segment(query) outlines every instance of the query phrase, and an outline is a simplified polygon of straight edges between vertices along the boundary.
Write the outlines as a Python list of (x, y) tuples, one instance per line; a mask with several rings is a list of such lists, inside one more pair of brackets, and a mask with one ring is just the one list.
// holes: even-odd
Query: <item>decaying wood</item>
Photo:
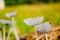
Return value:
[[(54, 29), (53, 27), (51, 31), (47, 33), (48, 35), (48, 40), (60, 40), (60, 27), (55, 27)], [(35, 40), (36, 39), (35, 32), (30, 34), (29, 34), (23, 39), (20, 40)], [(38, 34), (39, 40), (46, 40), (45, 37), (45, 35), (40, 33), (39, 31)]]

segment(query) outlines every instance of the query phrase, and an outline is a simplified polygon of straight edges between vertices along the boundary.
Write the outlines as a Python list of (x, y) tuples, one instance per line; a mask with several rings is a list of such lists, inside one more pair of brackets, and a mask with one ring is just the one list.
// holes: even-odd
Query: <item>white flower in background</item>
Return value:
[(2, 24), (6, 24), (11, 25), (13, 23), (10, 21), (4, 20), (0, 20), (1, 25)]
[(36, 26), (37, 30), (42, 33), (46, 33), (50, 31), (51, 31), (52, 27), (51, 24), (48, 23), (50, 22), (46, 22), (42, 24)]
[(24, 22), (28, 25), (37, 25), (41, 23), (43, 21), (44, 17), (42, 15), (41, 17), (29, 18), (24, 20)]
[(15, 11), (13, 12), (7, 13), (6, 16), (7, 17), (9, 18), (14, 16), (18, 13)]
[(5, 0), (0, 0), (0, 10), (3, 10), (5, 8), (4, 1)]

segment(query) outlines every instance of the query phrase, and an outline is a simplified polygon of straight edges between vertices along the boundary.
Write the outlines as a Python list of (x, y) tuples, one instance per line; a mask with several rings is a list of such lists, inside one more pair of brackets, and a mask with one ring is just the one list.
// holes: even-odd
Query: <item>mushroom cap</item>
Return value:
[(6, 16), (7, 17), (9, 18), (14, 16), (18, 13), (15, 11), (13, 12), (7, 13)]
[(7, 24), (11, 25), (13, 23), (10, 21), (4, 20), (0, 20), (0, 23), (3, 24)]
[(46, 23), (35, 26), (39, 32), (43, 33), (47, 33), (47, 32), (51, 31), (52, 27), (50, 23), (49, 25), (49, 22), (46, 22)]
[(29, 18), (24, 20), (25, 24), (30, 25), (35, 25), (39, 24), (43, 21), (44, 17), (42, 15), (41, 17)]

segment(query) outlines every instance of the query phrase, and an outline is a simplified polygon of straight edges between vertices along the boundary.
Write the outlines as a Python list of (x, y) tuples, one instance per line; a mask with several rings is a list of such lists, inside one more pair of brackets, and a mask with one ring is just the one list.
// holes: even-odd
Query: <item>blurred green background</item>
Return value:
[[(43, 22), (47, 22), (47, 21), (51, 22), (52, 26), (60, 26), (60, 0), (5, 0), (5, 8), (2, 12), (2, 10), (0, 10), (0, 19), (3, 19), (10, 20), (12, 19), (8, 19), (5, 15), (8, 11), (9, 12), (17, 11), (17, 15), (15, 16), (16, 24), (17, 28), (18, 26), (18, 34), (30, 33), (34, 31), (34, 27), (30, 26), (25, 24), (23, 20), (26, 18), (30, 18), (38, 16), (44, 16), (45, 17)], [(9, 27), (5, 27), (8, 29), (9, 29)], [(7, 29), (6, 32), (8, 32)]]
[(19, 5), (23, 4), (27, 4), (38, 3), (47, 3), (54, 2), (55, 3), (60, 2), (60, 0), (5, 0), (5, 4), (7, 5), (11, 5), (9, 6), (14, 5), (18, 5), (19, 3)]

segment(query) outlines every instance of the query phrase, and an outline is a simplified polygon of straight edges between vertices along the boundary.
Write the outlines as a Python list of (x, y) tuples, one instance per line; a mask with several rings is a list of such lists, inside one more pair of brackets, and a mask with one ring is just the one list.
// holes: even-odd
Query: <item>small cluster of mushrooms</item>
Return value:
[[(11, 32), (14, 32), (16, 39), (17, 40), (60, 40), (60, 34), (59, 30), (60, 32), (60, 27), (56, 28), (53, 28), (52, 30), (52, 26), (50, 22), (48, 22), (42, 23), (42, 22), (44, 18), (43, 16), (39, 16), (32, 18), (28, 18), (23, 20), (25, 24), (32, 26), (34, 26), (35, 32), (31, 34), (27, 35), (29, 34), (19, 35), (18, 34), (16, 28), (16, 24), (14, 23), (16, 23), (14, 19), (14, 15), (15, 16), (17, 12), (16, 11), (9, 13), (6, 14), (6, 16), (7, 18), (11, 18), (13, 20), (11, 21), (0, 19), (0, 23), (3, 24), (3, 31), (2, 29), (3, 33), (3, 40), (9, 40), (9, 39)], [(10, 30), (9, 30), (7, 38), (5, 38), (5, 26), (7, 23), (10, 27), (11, 26)], [(59, 35), (59, 36), (58, 37), (58, 35)]]

